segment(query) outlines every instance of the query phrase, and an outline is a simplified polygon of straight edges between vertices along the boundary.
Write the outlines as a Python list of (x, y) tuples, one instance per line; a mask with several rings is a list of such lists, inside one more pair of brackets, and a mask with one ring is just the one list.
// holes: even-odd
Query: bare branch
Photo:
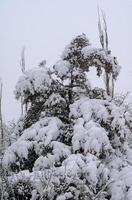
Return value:
[[(25, 71), (25, 45), (22, 49), (21, 53), (21, 57), (20, 64), (22, 73), (26, 72)], [(21, 114), (23, 117), (23, 99), (21, 96)]]
[(99, 6), (98, 9), (98, 26), (99, 34), (100, 42), (103, 49), (104, 47), (104, 35), (101, 25), (101, 21), (100, 17)]
[(20, 60), (21, 70), (23, 74), (25, 71), (25, 45), (22, 49), (21, 54), (21, 62)]
[(108, 37), (107, 25), (105, 12), (102, 10), (102, 16), (104, 24), (105, 40), (105, 47), (107, 51), (108, 49), (108, 40), (109, 42)]

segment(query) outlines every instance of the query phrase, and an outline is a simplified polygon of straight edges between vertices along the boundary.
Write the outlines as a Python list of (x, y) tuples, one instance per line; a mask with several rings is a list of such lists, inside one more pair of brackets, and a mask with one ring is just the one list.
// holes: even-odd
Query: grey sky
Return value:
[(94, 46), (99, 45), (97, 25), (97, 4), (106, 11), (110, 43), (110, 47), (114, 55), (118, 57), (119, 62), (122, 67), (121, 73), (116, 85), (116, 90), (121, 92), (130, 91), (132, 92), (132, 71), (131, 67), (132, 59), (132, 6), (132, 0), (0, 0), (0, 75), (2, 78), (4, 86), (3, 101), (3, 112), (5, 120), (17, 119), (19, 116), (19, 111), (20, 107), (19, 103), (15, 101), (13, 91), (16, 83), (21, 73), (20, 68), (20, 53), (23, 45), (26, 45), (26, 68), (30, 68), (38, 65), (41, 60), (46, 59), (47, 61), (47, 65), (52, 65), (59, 57), (66, 44), (68, 44), (74, 36), (85, 32), (93, 45)]

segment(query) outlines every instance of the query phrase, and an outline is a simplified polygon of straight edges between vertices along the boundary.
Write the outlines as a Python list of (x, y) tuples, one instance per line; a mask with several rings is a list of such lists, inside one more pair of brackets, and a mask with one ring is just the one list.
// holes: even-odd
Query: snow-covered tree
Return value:
[(41, 199), (48, 200), (131, 200), (132, 192), (132, 135), (131, 137), (132, 129), (132, 113), (130, 107), (125, 105), (124, 103), (120, 104), (118, 100), (113, 99), (109, 96), (108, 92), (100, 88), (92, 88), (88, 80), (87, 75), (90, 67), (96, 67), (98, 77), (105, 71), (112, 75), (116, 81), (120, 67), (116, 59), (106, 52), (106, 50), (92, 47), (86, 35), (82, 34), (74, 39), (65, 49), (59, 61), (54, 65), (51, 71), (46, 66), (33, 69), (26, 72), (21, 76), (17, 84), (15, 92), (16, 98), (23, 97), (24, 103), (28, 103), (28, 110), (23, 119), (20, 119), (12, 135), (14, 139), (6, 151), (3, 158), (3, 167), (7, 174), (9, 186), (5, 191), (4, 199), (20, 199), (37, 200)]

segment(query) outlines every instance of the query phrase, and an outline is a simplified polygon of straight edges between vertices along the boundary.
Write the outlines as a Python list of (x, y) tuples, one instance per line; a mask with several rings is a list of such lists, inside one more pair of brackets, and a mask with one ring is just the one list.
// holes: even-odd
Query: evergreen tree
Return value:
[(3, 158), (3, 166), (8, 176), (8, 179), (11, 190), (5, 190), (5, 199), (26, 199), (37, 200), (41, 199), (48, 200), (126, 200), (131, 200), (132, 190), (132, 180), (129, 178), (132, 174), (132, 157), (131, 140), (132, 142), (131, 131), (132, 113), (130, 107), (125, 105), (125, 103), (119, 104), (118, 100), (112, 99), (106, 91), (102, 89), (92, 88), (87, 78), (87, 74), (90, 67), (96, 67), (98, 77), (106, 70), (116, 79), (119, 73), (120, 67), (115, 58), (110, 55), (106, 50), (92, 47), (84, 34), (82, 34), (74, 39), (65, 49), (60, 60), (54, 66), (50, 71), (45, 65), (43, 68), (39, 67), (24, 73), (22, 77), (18, 81), (15, 92), (17, 98), (22, 97), (26, 105), (28, 102), (28, 110), (25, 114), (24, 119), (20, 120), (13, 133), (16, 139), (12, 143), (7, 149)]

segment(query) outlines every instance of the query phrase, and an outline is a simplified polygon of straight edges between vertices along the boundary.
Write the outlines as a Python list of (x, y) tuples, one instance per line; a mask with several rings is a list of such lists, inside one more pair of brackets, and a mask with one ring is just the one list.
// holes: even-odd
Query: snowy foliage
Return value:
[(24, 97), (25, 100), (33, 96), (37, 93), (37, 94), (46, 93), (49, 89), (50, 85), (51, 87), (52, 81), (50, 75), (49, 68), (48, 70), (45, 66), (44, 68), (40, 67), (41, 68), (36, 68), (32, 70), (30, 70), (26, 72), (21, 76), (16, 86), (15, 94), (16, 98)]
[(131, 200), (132, 192), (132, 124), (132, 111), (131, 107), (125, 105), (124, 103), (107, 96), (106, 91), (100, 88), (91, 88), (86, 75), (91, 65), (96, 67), (98, 72), (107, 69), (116, 79), (120, 68), (114, 57), (107, 53), (101, 49), (92, 48), (85, 34), (76, 37), (66, 48), (60, 60), (54, 66), (52, 72), (45, 68), (37, 68), (24, 73), (18, 82), (15, 93), (17, 98), (23, 97), (25, 101), (30, 101), (30, 105), (23, 119), (19, 121), (12, 135), (15, 139), (13, 140), (11, 145), (7, 148), (2, 161), (3, 167), (7, 174), (10, 187), (12, 188), (10, 193), (7, 189), (5, 199), (22, 199), (37, 200), (41, 199), (50, 200)]
[(92, 46), (88, 46), (84, 48), (83, 47), (82, 52), (83, 54), (85, 59), (87, 60), (89, 66), (96, 66), (98, 73), (99, 77), (101, 75), (103, 67), (107, 72), (114, 74), (113, 75), (114, 79), (116, 79), (119, 74), (121, 68), (118, 63), (116, 57), (112, 57), (109, 51), (103, 50), (105, 49), (101, 49), (93, 48)]

